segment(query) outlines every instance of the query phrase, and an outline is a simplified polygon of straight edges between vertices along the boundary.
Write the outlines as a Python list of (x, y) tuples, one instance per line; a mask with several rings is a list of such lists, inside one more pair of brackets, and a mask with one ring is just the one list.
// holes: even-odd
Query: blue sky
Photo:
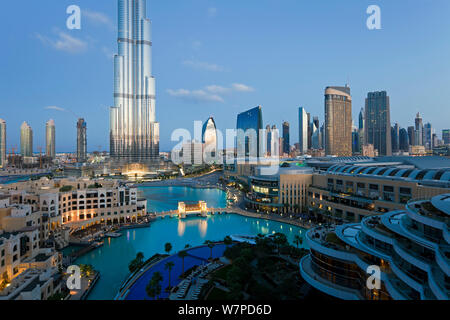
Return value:
[[(404, 127), (412, 124), (416, 113), (421, 111), (425, 122), (430, 121), (439, 132), (450, 125), (450, 18), (450, 0), (398, 0), (394, 1), (366, 0), (265, 0), (229, 1), (197, 0), (148, 0), (148, 17), (153, 21), (153, 70), (157, 83), (157, 118), (161, 125), (161, 150), (169, 150), (176, 142), (169, 142), (172, 131), (177, 128), (193, 129), (193, 120), (205, 121), (209, 116), (214, 116), (219, 129), (234, 128), (237, 113), (262, 104), (264, 123), (280, 126), (283, 120), (291, 122), (291, 144), (298, 141), (298, 107), (303, 106), (323, 121), (323, 91), (326, 86), (350, 84), (353, 97), (353, 113), (355, 121), (368, 91), (386, 90), (391, 98), (391, 119)], [(26, 119), (34, 129), (35, 148), (45, 145), (45, 122), (52, 117), (57, 125), (57, 151), (74, 151), (76, 143), (76, 117), (84, 117), (88, 124), (88, 150), (108, 149), (109, 106), (113, 104), (113, 55), (116, 51), (116, 0), (30, 0), (26, 1), (2, 1), (0, 15), (0, 27), (3, 31), (0, 55), (0, 117), (8, 121), (8, 148), (19, 145), (19, 126)], [(382, 30), (369, 31), (366, 27), (366, 8), (372, 4), (380, 5), (382, 15)], [(82, 30), (66, 29), (66, 8), (73, 4), (80, 6), (82, 13)]]

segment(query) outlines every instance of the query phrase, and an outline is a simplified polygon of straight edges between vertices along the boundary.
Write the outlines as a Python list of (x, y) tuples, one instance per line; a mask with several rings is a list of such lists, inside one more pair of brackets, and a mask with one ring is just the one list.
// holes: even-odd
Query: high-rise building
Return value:
[(392, 127), (391, 132), (392, 148), (392, 152), (395, 153), (399, 152), (399, 143), (400, 145), (399, 138), (399, 134), (400, 128), (398, 123), (397, 123)]
[(77, 123), (77, 162), (81, 163), (86, 162), (87, 158), (87, 125), (84, 119), (80, 118)]
[(434, 131), (432, 127), (431, 123), (427, 123), (424, 125), (423, 138), (423, 143), (427, 151), (428, 150), (432, 150), (433, 146), (433, 139), (432, 139)]
[(50, 157), (50, 158), (54, 159), (56, 155), (55, 146), (55, 124), (54, 120), (50, 119), (52, 120), (47, 121), (46, 126), (46, 156)]
[(316, 150), (321, 149), (320, 132), (320, 127), (319, 118), (317, 117), (313, 117), (313, 120), (311, 124), (312, 130), (312, 144), (311, 148)]
[(407, 130), (403, 128), (402, 127), (399, 131), (399, 151), (406, 152), (410, 151), (409, 150), (409, 138)]
[(237, 117), (237, 132), (236, 143), (237, 153), (239, 158), (250, 158), (261, 157), (264, 151), (261, 147), (261, 139), (260, 135), (262, 131), (263, 125), (262, 112), (262, 108), (263, 107), (259, 106), (241, 113)]
[(282, 126), (283, 136), (283, 147), (282, 145), (283, 153), (285, 154), (289, 154), (290, 152), (290, 127), (289, 122), (283, 122)]
[(450, 145), (450, 129), (445, 129), (443, 130), (442, 131), (442, 139), (444, 144), (446, 145)]
[(156, 121), (155, 106), (155, 79), (152, 75), (152, 54), (151, 21), (146, 18), (146, 0), (118, 0), (118, 53), (114, 58), (115, 79), (114, 84), (114, 105), (111, 109), (110, 116), (110, 152), (112, 160), (128, 162), (148, 162), (159, 158), (159, 125)]
[(7, 162), (6, 153), (6, 121), (2, 119), (0, 119), (0, 168), (2, 168), (6, 166), (6, 160)]
[(300, 107), (299, 110), (299, 138), (300, 152), (304, 154), (308, 151), (308, 129), (309, 125), (308, 120), (308, 115), (305, 109), (306, 108)]
[(309, 151), (312, 147), (312, 131), (311, 114), (309, 113), (307, 113), (308, 132), (307, 137), (308, 135), (308, 149)]
[(352, 100), (349, 86), (343, 87), (326, 87), (325, 92), (325, 151), (327, 155), (346, 156), (352, 156)]
[(355, 128), (352, 132), (352, 150), (353, 154), (359, 154), (361, 149), (360, 146), (359, 142), (360, 142), (359, 136), (359, 132), (358, 129)]
[(24, 157), (32, 157), (33, 155), (33, 133), (32, 129), (27, 122), (23, 122), (21, 126), (20, 144), (21, 150), (21, 155)]
[(269, 156), (271, 155), (271, 129), (270, 125), (267, 125), (266, 128), (266, 133), (265, 131), (266, 137), (266, 155)]
[(415, 127), (413, 126), (409, 126), (408, 129), (407, 133), (408, 131), (409, 144), (410, 146), (414, 146), (418, 144), (416, 144), (416, 140)]
[(208, 161), (215, 159), (217, 154), (218, 147), (217, 130), (215, 122), (212, 116), (204, 124), (202, 130), (202, 134), (204, 154), (206, 159), (203, 160)]
[(419, 112), (417, 114), (415, 120), (415, 134), (414, 145), (420, 145), (420, 146), (424, 145), (423, 140), (424, 131), (423, 128), (423, 122)]
[(378, 92), (369, 92), (366, 99), (365, 112), (365, 144), (373, 144), (375, 149), (378, 150), (379, 155), (392, 155), (390, 113), (390, 104), (389, 97), (385, 91)]

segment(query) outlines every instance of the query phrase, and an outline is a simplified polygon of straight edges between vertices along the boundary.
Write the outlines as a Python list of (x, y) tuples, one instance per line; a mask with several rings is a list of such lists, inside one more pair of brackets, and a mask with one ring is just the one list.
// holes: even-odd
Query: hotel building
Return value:
[[(425, 200), (409, 200), (403, 210), (395, 210), (380, 216), (367, 216), (359, 223), (336, 226), (325, 225), (309, 230), (306, 235), (306, 239), (311, 252), (300, 261), (300, 271), (303, 278), (312, 286), (334, 297), (349, 300), (385, 300), (389, 299), (404, 300), (448, 300), (450, 296), (450, 194), (444, 194)], [(370, 290), (367, 284), (369, 266), (377, 266), (380, 271), (380, 287)]]

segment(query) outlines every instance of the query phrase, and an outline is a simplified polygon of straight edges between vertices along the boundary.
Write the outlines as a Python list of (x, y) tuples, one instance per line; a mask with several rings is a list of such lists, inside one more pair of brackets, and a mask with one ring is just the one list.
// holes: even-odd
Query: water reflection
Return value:
[(199, 223), (199, 231), (201, 238), (205, 238), (207, 231), (208, 227), (208, 223), (207, 220), (200, 220)]
[(186, 223), (182, 220), (179, 220), (178, 225), (177, 232), (178, 230), (178, 236), (181, 237), (184, 235), (186, 227)]

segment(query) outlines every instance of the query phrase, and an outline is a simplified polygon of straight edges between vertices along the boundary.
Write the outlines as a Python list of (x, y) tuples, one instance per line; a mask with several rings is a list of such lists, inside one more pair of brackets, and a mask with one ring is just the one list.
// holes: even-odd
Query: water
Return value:
[[(230, 214), (211, 216), (206, 218), (194, 217), (181, 220), (173, 218), (160, 219), (152, 223), (150, 227), (146, 228), (123, 231), (123, 236), (119, 238), (106, 238), (104, 246), (87, 254), (76, 261), (77, 264), (92, 264), (95, 269), (100, 271), (101, 277), (87, 299), (92, 300), (108, 300), (114, 298), (123, 281), (129, 276), (128, 265), (138, 252), (143, 252), (146, 259), (157, 253), (164, 253), (164, 244), (170, 242), (173, 247), (172, 254), (184, 248), (186, 244), (193, 246), (201, 245), (207, 240), (222, 240), (225, 236), (235, 234), (257, 235), (258, 233), (267, 234), (277, 232), (282, 232), (288, 237), (289, 241), (293, 241), (295, 235), (304, 235), (305, 231), (298, 227), (271, 221), (249, 218)], [(206, 200), (209, 207), (224, 207), (226, 203), (226, 195), (222, 190), (204, 189), (196, 189), (181, 187), (144, 187), (139, 190), (149, 201), (149, 211), (163, 211), (176, 209), (179, 201), (193, 201)]]

